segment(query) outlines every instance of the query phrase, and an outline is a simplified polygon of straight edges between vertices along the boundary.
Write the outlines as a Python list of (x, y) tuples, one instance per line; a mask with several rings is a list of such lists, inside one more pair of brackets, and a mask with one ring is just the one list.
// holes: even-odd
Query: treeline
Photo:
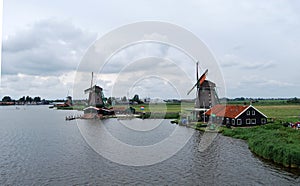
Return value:
[(49, 101), (48, 101), (44, 99), (40, 99), (42, 98), (38, 96), (31, 98), (33, 97), (28, 96), (24, 96), (16, 100), (11, 98), (10, 96), (4, 96), (1, 101), (3, 105), (4, 104), (34, 104), (32, 103), (37, 104), (49, 104)]
[(298, 104), (300, 104), (300, 99), (299, 99), (295, 97), (296, 98), (294, 98), (287, 100), (287, 103)]
[(246, 105), (250, 104), (259, 105), (268, 105), (293, 104), (300, 104), (300, 99), (296, 98), (298, 97), (290, 98), (250, 98), (241, 97), (237, 98), (221, 98), (220, 101), (224, 103), (224, 102), (230, 104), (242, 104)]
[(297, 97), (293, 98), (259, 98), (243, 97), (238, 97), (236, 98), (221, 98), (221, 100), (232, 101), (251, 101), (249, 100), (256, 101), (276, 101), (285, 100), (289, 100), (298, 99)]

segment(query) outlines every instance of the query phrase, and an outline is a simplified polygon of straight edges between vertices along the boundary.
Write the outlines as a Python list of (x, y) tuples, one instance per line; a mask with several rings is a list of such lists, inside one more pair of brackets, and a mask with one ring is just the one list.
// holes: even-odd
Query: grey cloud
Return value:
[(241, 68), (248, 69), (252, 69), (250, 70), (257, 69), (262, 69), (271, 68), (275, 67), (275, 66), (274, 62), (270, 61), (266, 61), (268, 62), (262, 62), (248, 63), (241, 66)]
[(225, 55), (224, 55), (220, 62), (222, 67), (226, 68), (231, 67), (238, 67), (239, 69), (248, 70), (260, 70), (264, 69), (271, 68), (275, 67), (276, 65), (272, 60), (266, 61), (253, 61), (249, 59), (245, 59), (236, 55), (232, 54), (227, 54)]
[(239, 86), (242, 87), (250, 87), (253, 89), (259, 88), (263, 88), (270, 87), (268, 88), (284, 87), (288, 87), (295, 86), (293, 83), (282, 81), (274, 79), (270, 79), (266, 78), (256, 75), (252, 75), (252, 76), (243, 77), (241, 81), (239, 82)]
[(3, 50), (2, 54), (3, 58), (2, 63), (2, 70), (3, 74), (14, 74), (21, 73), (37, 75), (42, 74), (59, 74), (59, 73), (71, 70), (75, 70), (84, 51), (96, 38), (96, 34), (78, 28), (69, 21), (59, 21), (52, 19), (45, 20), (42, 20), (31, 25), (11, 35), (3, 41)]

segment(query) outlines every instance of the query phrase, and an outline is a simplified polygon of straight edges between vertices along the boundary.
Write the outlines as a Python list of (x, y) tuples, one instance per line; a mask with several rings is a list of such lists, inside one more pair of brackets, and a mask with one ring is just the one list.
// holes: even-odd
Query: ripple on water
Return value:
[[(24, 110), (0, 109), (0, 185), (84, 185), (88, 184), (95, 185), (101, 184), (106, 185), (121, 185), (125, 184), (136, 185), (299, 185), (299, 175), (293, 174), (259, 159), (250, 152), (246, 142), (218, 135), (206, 151), (199, 152), (198, 146), (203, 134), (196, 131), (186, 145), (177, 153), (169, 159), (153, 165), (138, 167), (125, 166), (110, 161), (102, 157), (90, 148), (80, 134), (75, 121), (66, 122), (64, 119), (68, 112), (54, 110), (50, 110), (46, 107), (28, 107)], [(153, 133), (144, 135), (141, 131), (133, 131), (117, 125), (112, 126), (107, 123), (103, 125), (114, 132), (119, 139), (134, 145), (143, 145), (159, 141), (167, 136), (170, 128), (164, 126), (152, 130)], [(156, 135), (161, 138), (152, 137)]]

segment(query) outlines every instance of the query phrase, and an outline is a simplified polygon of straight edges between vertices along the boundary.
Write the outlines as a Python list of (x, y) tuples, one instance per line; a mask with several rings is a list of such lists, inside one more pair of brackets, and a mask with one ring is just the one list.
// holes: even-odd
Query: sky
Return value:
[[(95, 70), (94, 83), (103, 87), (105, 96), (132, 96), (138, 93), (140, 97), (167, 98), (194, 98), (195, 92), (188, 96), (184, 94), (195, 84), (195, 60), (199, 60), (201, 74), (207, 67), (209, 70), (208, 79), (216, 82), (220, 97), (250, 97), (257, 98), (300, 97), (300, 87), (298, 82), (300, 78), (300, 22), (300, 1), (284, 0), (225, 0), (192, 0), (188, 1), (154, 0), (111, 1), (93, 0), (80, 1), (62, 0), (45, 1), (31, 0), (22, 1), (12, 0), (4, 0), (2, 16), (2, 49), (0, 99), (7, 94), (15, 99), (28, 95), (33, 97), (38, 96), (47, 99), (64, 98), (68, 95), (72, 95), (76, 98), (86, 98), (82, 91), (90, 86), (91, 76), (91, 71)], [(174, 46), (163, 43), (144, 42), (132, 44), (115, 51), (109, 59), (95, 58), (88, 55), (95, 47), (103, 37), (126, 25), (146, 21), (155, 21), (167, 23), (183, 28), (191, 33), (204, 43), (214, 57), (216, 64), (193, 58)], [(152, 38), (168, 41), (167, 37), (154, 32), (147, 35), (146, 39)], [(104, 42), (104, 50), (114, 45), (117, 41), (112, 40)], [(88, 60), (106, 65), (99, 68), (94, 64), (90, 66), (86, 65)], [(129, 37), (127, 32), (119, 41)], [(187, 38), (183, 37), (178, 39), (187, 43)], [(84, 65), (86, 69), (82, 70)]]

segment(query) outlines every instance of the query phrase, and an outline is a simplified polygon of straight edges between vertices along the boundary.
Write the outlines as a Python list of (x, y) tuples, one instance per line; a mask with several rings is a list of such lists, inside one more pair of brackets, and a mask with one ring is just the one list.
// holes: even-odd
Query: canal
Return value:
[(199, 145), (205, 134), (186, 127), (174, 125), (167, 120), (141, 120), (137, 119), (127, 120), (110, 119), (102, 121), (82, 120), (64, 121), (66, 115), (80, 114), (75, 111), (66, 111), (52, 110), (45, 106), (0, 107), (0, 185), (86, 185), (90, 184), (105, 185), (195, 185), (300, 185), (300, 176), (298, 172), (292, 172), (260, 159), (250, 152), (247, 145), (244, 141), (218, 135), (217, 134), (207, 149), (199, 152)]

